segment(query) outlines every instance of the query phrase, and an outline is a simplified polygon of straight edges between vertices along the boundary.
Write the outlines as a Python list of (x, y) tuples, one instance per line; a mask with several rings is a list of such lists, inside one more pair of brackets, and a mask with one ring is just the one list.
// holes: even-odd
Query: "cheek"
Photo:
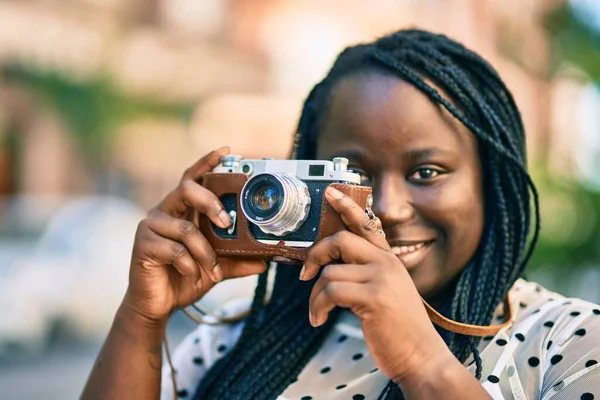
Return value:
[(425, 190), (415, 198), (415, 203), (421, 205), (420, 210), (421, 217), (435, 229), (440, 232), (446, 259), (452, 263), (466, 264), (474, 254), (482, 237), (484, 215), (482, 194), (481, 196), (480, 187), (470, 184), (471, 180), (464, 182), (455, 182), (451, 185), (441, 185), (435, 190)]

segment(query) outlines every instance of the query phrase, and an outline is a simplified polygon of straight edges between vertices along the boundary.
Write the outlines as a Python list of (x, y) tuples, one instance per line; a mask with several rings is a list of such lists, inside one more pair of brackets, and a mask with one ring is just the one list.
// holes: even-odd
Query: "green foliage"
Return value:
[(586, 11), (582, 10), (579, 14), (566, 2), (563, 6), (557, 8), (546, 17), (544, 21), (544, 25), (550, 38), (552, 59), (552, 70), (556, 71), (566, 62), (574, 64), (583, 71), (594, 81), (600, 80), (600, 33), (597, 29), (577, 17)]
[(532, 270), (543, 268), (571, 270), (589, 265), (600, 260), (600, 193), (595, 191), (576, 181), (549, 175), (545, 167), (533, 168), (533, 177), (540, 194), (540, 205), (542, 228), (537, 248), (529, 267)]
[(25, 88), (35, 95), (44, 106), (56, 112), (60, 117), (70, 133), (74, 135), (77, 142), (81, 145), (81, 149), (92, 163), (100, 158), (120, 126), (128, 121), (147, 115), (186, 119), (191, 114), (192, 106), (187, 104), (172, 104), (153, 99), (138, 98), (126, 95), (107, 78), (101, 77), (86, 81), (75, 81), (63, 75), (20, 65), (12, 65), (4, 68), (3, 73), (6, 80)]

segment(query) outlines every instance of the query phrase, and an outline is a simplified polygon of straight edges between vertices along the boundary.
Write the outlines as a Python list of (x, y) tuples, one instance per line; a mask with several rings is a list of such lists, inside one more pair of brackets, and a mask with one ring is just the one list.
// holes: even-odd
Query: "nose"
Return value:
[(404, 177), (399, 174), (385, 174), (378, 181), (373, 189), (373, 195), (374, 199), (373, 206), (373, 210), (376, 216), (380, 218), (383, 228), (405, 223), (411, 220), (414, 215), (414, 209), (411, 203), (411, 197), (410, 192)]

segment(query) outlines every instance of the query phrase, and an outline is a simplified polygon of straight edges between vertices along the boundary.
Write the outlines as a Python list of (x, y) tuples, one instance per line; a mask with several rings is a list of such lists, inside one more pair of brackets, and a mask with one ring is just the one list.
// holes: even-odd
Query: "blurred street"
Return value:
[[(600, 0), (446, 0), (442, 1), (396, 0), (266, 0), (135, 0), (0, 0), (0, 400), (77, 399), (127, 286), (132, 247), (138, 223), (178, 182), (184, 170), (210, 151), (225, 145), (246, 158), (288, 158), (305, 97), (328, 71), (337, 53), (346, 47), (396, 30), (412, 27), (443, 33), (473, 49), (493, 65), (510, 89), (521, 114), (527, 137), (528, 168), (538, 190), (541, 228), (537, 246), (525, 272), (526, 278), (561, 294), (600, 303), (600, 29)], [(196, 325), (181, 313), (174, 314), (168, 332), (171, 350)], [(250, 299), (255, 286), (246, 284), (211, 292), (202, 299), (215, 306), (223, 304), (223, 293)]]
[[(0, 400), (54, 400), (77, 399), (80, 395), (86, 380), (101, 346), (101, 342), (84, 342), (62, 338), (57, 338), (55, 342), (43, 353), (32, 356), (21, 356), (17, 353), (13, 353), (0, 359)], [(169, 344), (172, 351), (185, 335), (195, 328), (195, 324), (181, 313), (177, 313), (173, 316), (168, 329)]]

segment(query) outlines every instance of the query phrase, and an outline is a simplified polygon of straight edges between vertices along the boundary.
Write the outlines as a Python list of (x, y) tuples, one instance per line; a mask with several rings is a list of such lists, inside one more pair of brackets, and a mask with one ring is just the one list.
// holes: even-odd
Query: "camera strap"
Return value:
[(501, 324), (497, 325), (482, 326), (480, 325), (472, 325), (454, 321), (444, 316), (437, 311), (424, 300), (423, 303), (431, 321), (435, 324), (448, 331), (464, 335), (481, 337), (488, 336), (492, 336), (496, 334), (502, 329), (514, 322), (514, 315), (508, 294), (503, 303), (505, 320)]

